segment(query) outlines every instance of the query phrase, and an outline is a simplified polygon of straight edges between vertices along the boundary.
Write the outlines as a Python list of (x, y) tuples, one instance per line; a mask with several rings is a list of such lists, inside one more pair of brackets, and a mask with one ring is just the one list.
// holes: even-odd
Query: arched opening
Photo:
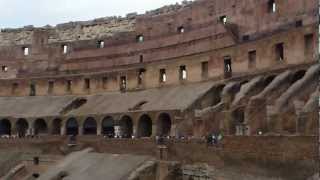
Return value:
[(0, 121), (0, 135), (11, 135), (11, 124), (9, 120), (8, 119), (4, 119)]
[(41, 119), (37, 119), (34, 123), (34, 134), (36, 135), (43, 134), (47, 134), (48, 132), (48, 127), (45, 121), (46, 120)]
[(16, 129), (19, 137), (24, 137), (26, 134), (29, 127), (29, 126), (28, 122), (24, 119), (18, 119), (18, 121), (16, 123)]
[(114, 137), (115, 134), (114, 129), (115, 131), (114, 126), (114, 121), (112, 117), (108, 116), (109, 117), (105, 117), (102, 122), (102, 134), (108, 136), (110, 138)]
[(142, 115), (139, 120), (138, 127), (138, 137), (150, 137), (152, 134), (152, 122), (151, 118), (147, 115)]
[(291, 84), (292, 84), (301, 79), (302, 79), (306, 72), (305, 70), (299, 70), (301, 71), (297, 71), (296, 74), (295, 72), (291, 79)]
[(61, 130), (61, 126), (62, 120), (60, 119), (54, 119), (52, 123), (52, 132), (50, 132), (54, 135), (60, 135)]
[(69, 135), (78, 135), (78, 123), (76, 119), (75, 118), (71, 118), (67, 120), (66, 125), (66, 134)]
[(160, 136), (168, 136), (170, 135), (171, 125), (171, 120), (170, 115), (166, 113), (161, 113), (163, 114), (160, 114), (158, 119), (157, 126), (157, 135)]
[(123, 116), (120, 121), (119, 123), (120, 127), (120, 135), (124, 138), (131, 138), (132, 136), (133, 130), (133, 126), (132, 119), (128, 116)]
[(91, 117), (90, 117), (86, 119), (83, 125), (83, 134), (86, 135), (96, 135), (97, 133), (97, 124), (95, 119)]

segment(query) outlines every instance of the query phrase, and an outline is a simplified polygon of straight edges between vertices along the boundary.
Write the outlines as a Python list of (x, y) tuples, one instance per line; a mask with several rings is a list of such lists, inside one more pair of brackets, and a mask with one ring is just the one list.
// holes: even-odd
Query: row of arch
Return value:
[[(21, 137), (29, 134), (36, 135), (46, 134), (59, 135), (61, 134), (61, 128), (64, 127), (66, 131), (62, 134), (69, 135), (76, 135), (80, 134), (85, 135), (98, 135), (96, 134), (106, 135), (110, 137), (114, 137), (115, 136), (125, 138), (131, 138), (132, 136), (143, 137), (150, 137), (154, 134), (154, 130), (156, 131), (155, 134), (161, 136), (169, 136), (170, 134), (172, 121), (170, 115), (166, 113), (160, 114), (156, 123), (155, 130), (153, 127), (153, 123), (151, 118), (149, 115), (145, 114), (140, 117), (136, 128), (136, 132), (134, 132), (133, 121), (131, 117), (127, 115), (123, 116), (119, 121), (115, 121), (111, 116), (106, 116), (102, 121), (100, 126), (97, 122), (93, 117), (87, 117), (80, 128), (80, 124), (76, 118), (72, 117), (68, 119), (64, 122), (61, 119), (57, 118), (53, 120), (50, 129), (47, 123), (44, 119), (36, 119), (33, 123), (31, 127), (26, 119), (21, 118), (16, 121), (15, 126), (16, 133)], [(0, 135), (11, 135), (12, 125), (9, 119), (2, 119), (0, 122)], [(100, 132), (98, 134), (98, 128)]]

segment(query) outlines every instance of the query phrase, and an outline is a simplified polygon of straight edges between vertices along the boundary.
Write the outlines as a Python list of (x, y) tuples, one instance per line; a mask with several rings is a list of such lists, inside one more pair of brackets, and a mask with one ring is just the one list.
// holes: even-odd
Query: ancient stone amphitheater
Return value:
[[(317, 169), (317, 147), (319, 79), (320, 66), (318, 62), (318, 2), (313, 0), (197, 0), (164, 7), (142, 14), (131, 13), (124, 17), (109, 17), (80, 22), (73, 22), (52, 26), (38, 27), (28, 26), (18, 29), (2, 29), (0, 33), (0, 116), (0, 176), (4, 179), (81, 179), (188, 180), (192, 179), (247, 180), (262, 179), (301, 180), (312, 178)], [(70, 145), (70, 136), (75, 137), (74, 144)]]

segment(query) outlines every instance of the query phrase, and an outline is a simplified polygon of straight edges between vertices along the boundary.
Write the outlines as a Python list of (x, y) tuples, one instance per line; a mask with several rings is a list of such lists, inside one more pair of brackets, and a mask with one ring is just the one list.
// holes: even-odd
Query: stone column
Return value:
[(66, 135), (66, 127), (65, 126), (61, 126), (60, 131), (60, 135), (62, 136)]
[(78, 135), (81, 135), (79, 136), (83, 135), (83, 128), (84, 127), (80, 126), (78, 128)]
[(154, 123), (152, 126), (152, 137), (158, 136), (157, 135), (157, 127)]
[(135, 124), (133, 127), (133, 131), (132, 135), (136, 138), (138, 137), (137, 126)]
[(97, 127), (97, 136), (101, 136), (102, 134), (102, 126), (100, 122), (98, 120), (97, 124), (98, 122)]

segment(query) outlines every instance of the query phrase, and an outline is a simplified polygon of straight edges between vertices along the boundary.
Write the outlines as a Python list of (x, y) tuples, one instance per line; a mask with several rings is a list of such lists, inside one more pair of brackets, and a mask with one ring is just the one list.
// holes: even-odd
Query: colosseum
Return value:
[(27, 26), (16, 29), (0, 29), (0, 178), (11, 180), (43, 179), (52, 180), (70, 179), (75, 180), (99, 179), (118, 180), (127, 179), (138, 180), (303, 180), (316, 178), (318, 167), (318, 106), (319, 86), (317, 81), (320, 71), (318, 45), (318, 1), (314, 0), (195, 0), (167, 6), (141, 14), (131, 13), (124, 17), (112, 17), (40, 27)]

